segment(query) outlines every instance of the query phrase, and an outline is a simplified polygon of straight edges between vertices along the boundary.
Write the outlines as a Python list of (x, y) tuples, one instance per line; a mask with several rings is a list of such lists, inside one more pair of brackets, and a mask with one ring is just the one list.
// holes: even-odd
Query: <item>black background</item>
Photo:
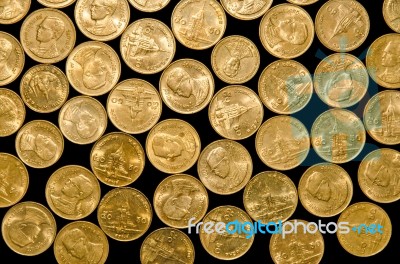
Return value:
[[(341, 247), (335, 235), (324, 235), (325, 251), (321, 263), (337, 263), (341, 261), (348, 263), (376, 263), (397, 256), (400, 242), (400, 230), (396, 223), (400, 223), (399, 202), (386, 204), (379, 204), (390, 216), (392, 223), (392, 236), (386, 248), (375, 256), (364, 258), (351, 255)], [(41, 169), (28, 168), (30, 179), (28, 191), (21, 201), (36, 201), (48, 207), (45, 197), (45, 185), (50, 175), (62, 166), (76, 164), (90, 169), (89, 156), (93, 144), (83, 146), (74, 144), (65, 139), (65, 148), (62, 156), (58, 162), (49, 168)], [(258, 35), (261, 18), (249, 21), (238, 20), (226, 13), (228, 23), (224, 36), (241, 35), (248, 37), (258, 46), (261, 57), (261, 64), (256, 76), (244, 84), (257, 92), (258, 79), (263, 69), (269, 64), (277, 59), (269, 54), (262, 46)], [(165, 226), (153, 212), (153, 219), (149, 230), (139, 239), (129, 242), (119, 242), (109, 238), (110, 249), (107, 263), (140, 263), (140, 248), (143, 241), (150, 232)], [(380, 36), (392, 32), (383, 19), (382, 8), (383, 1), (360, 0), (370, 16), (371, 28), (366, 41), (358, 48), (350, 53), (358, 57), (365, 63), (365, 55), (370, 44)], [(187, 115), (177, 114), (163, 105), (161, 120), (169, 118), (177, 118), (185, 120), (194, 126), (200, 134), (202, 149), (211, 142), (222, 138), (212, 128), (208, 119), (208, 108), (204, 109), (197, 114)], [(363, 201), (371, 201), (361, 192), (357, 179), (357, 172), (360, 161), (371, 151), (380, 147), (392, 147), (379, 144), (367, 134), (367, 142), (361, 154), (352, 161), (341, 165), (350, 175), (353, 181), (354, 192), (351, 204)], [(272, 263), (269, 251), (270, 235), (256, 235), (251, 249), (243, 256), (228, 263)], [(146, 158), (145, 170), (138, 180), (129, 186), (139, 189), (152, 201), (154, 192), (158, 184), (168, 175), (156, 170)], [(1, 263), (15, 261), (15, 263), (56, 263), (52, 247), (40, 255), (32, 257), (22, 256), (10, 250), (1, 238), (0, 249)], [(315, 35), (313, 43), (306, 53), (295, 59), (307, 67), (312, 75), (321, 59), (335, 52), (324, 47)], [(314, 93), (310, 102), (303, 110), (293, 115), (304, 123), (309, 131), (315, 118), (323, 112), (329, 109)], [(155, 13), (143, 13), (130, 6), (131, 14), (130, 23), (140, 18), (150, 17), (158, 19), (171, 26), (171, 14), (178, 0), (171, 0), (167, 7)], [(211, 69), (210, 63), (212, 48), (201, 51), (192, 50), (185, 47), (177, 41), (177, 49), (174, 59), (191, 58), (201, 61)], [(208, 211), (220, 205), (234, 205), (244, 209), (242, 200), (243, 190), (234, 194), (225, 196), (208, 192), (210, 201)], [(302, 173), (310, 166), (324, 161), (311, 149), (305, 162), (297, 168), (282, 172), (290, 177), (297, 186)], [(210, 256), (202, 247), (198, 235), (192, 234), (190, 237), (195, 247), (195, 263), (227, 263)], [(253, 175), (271, 169), (261, 162), (255, 151), (255, 134), (247, 139), (239, 141), (251, 152), (254, 166)], [(120, 81), (130, 78), (141, 78), (148, 81), (158, 88), (161, 73), (150, 75), (141, 75), (131, 70), (121, 59), (122, 71)], [(369, 98), (383, 89), (370, 79), (368, 92), (362, 101), (349, 109), (362, 118), (364, 107)], [(49, 114), (40, 114), (26, 108), (27, 113), (25, 123), (37, 119), (46, 119), (57, 125), (59, 110)], [(0, 138), (0, 152), (7, 152), (16, 156), (15, 145), (16, 133), (8, 137)], [(24, 71), (15, 81), (5, 87), (19, 93), (20, 80), (24, 72), (38, 63), (26, 56)], [(297, 208), (291, 219), (303, 219), (309, 221), (318, 221), (318, 217), (312, 215), (305, 210), (299, 201)], [(11, 25), (0, 25), (0, 30), (10, 33), (19, 39), (21, 21)], [(321, 0), (315, 4), (303, 7), (314, 20), (319, 9), (325, 1)], [(71, 221), (63, 219), (54, 214), (58, 231)], [(77, 35), (76, 45), (89, 40), (76, 27)], [(61, 10), (74, 20), (74, 4)], [(227, 85), (215, 76), (215, 93)], [(119, 54), (120, 36), (116, 39), (108, 42)], [(98, 224), (96, 210), (91, 215), (83, 219)], [(34, 0), (28, 13), (44, 7)], [(100, 183), (102, 197), (113, 188)], [(134, 135), (145, 146), (147, 133)], [(184, 173), (198, 177), (196, 165)], [(264, 107), (264, 121), (275, 115)], [(118, 131), (109, 120), (106, 133)], [(96, 97), (105, 107), (108, 94)], [(65, 71), (66, 59), (54, 65)], [(69, 99), (79, 95), (71, 86)], [(337, 221), (338, 216), (321, 219), (325, 222)], [(1, 220), (9, 208), (0, 208)], [(274, 0), (273, 5), (287, 2), (281, 0)], [(182, 229), (186, 234), (188, 229)]]

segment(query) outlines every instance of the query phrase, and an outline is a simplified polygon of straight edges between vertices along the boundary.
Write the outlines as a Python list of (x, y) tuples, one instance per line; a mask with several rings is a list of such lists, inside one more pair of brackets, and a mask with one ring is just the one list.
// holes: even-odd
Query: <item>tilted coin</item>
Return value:
[(155, 87), (147, 81), (140, 79), (126, 79), (115, 86), (108, 96), (107, 105), (107, 112), (112, 123), (119, 129), (127, 133), (136, 134), (144, 133), (152, 128), (158, 121), (162, 112), (162, 102), (159, 94)]
[(19, 203), (10, 208), (4, 216), (2, 223), (1, 231), (4, 241), (9, 248), (20, 255), (29, 256), (36, 256), (46, 251), (52, 244), (56, 236), (57, 229), (56, 222), (51, 212), (44, 205), (34, 202), (28, 201), (26, 202)]
[(316, 3), (319, 0), (287, 0), (288, 2), (298, 5), (308, 5)]
[(13, 24), (19, 21), (23, 18), (25, 17), (29, 10), (31, 5), (31, 0), (4, 0), (0, 2), (0, 24)]
[(94, 96), (102, 95), (110, 91), (117, 83), (121, 74), (121, 64), (118, 55), (112, 47), (102, 42), (94, 41), (88, 41), (81, 44), (74, 48), (68, 57), (66, 64), (66, 74), (70, 83), (77, 91), (85, 95)]
[(400, 33), (400, 2), (397, 0), (385, 0), (383, 4), (383, 16), (385, 21), (390, 28), (394, 31), (398, 33)]
[(37, 0), (39, 3), (47, 7), (54, 8), (63, 8), (71, 5), (77, 0)]
[(209, 105), (208, 114), (210, 122), (214, 130), (221, 136), (228, 139), (237, 140), (241, 140), (249, 137), (255, 133), (259, 128), (262, 122), (264, 114), (264, 110), (263, 105), (258, 96), (254, 91), (247, 87), (240, 85), (231, 85), (222, 89), (215, 94)]
[(263, 15), (271, 7), (273, 0), (255, 0), (251, 1), (231, 0), (221, 0), (221, 3), (226, 11), (232, 16), (238, 19), (243, 20), (249, 20), (256, 19)]
[(13, 134), (19, 130), (25, 120), (26, 113), (25, 106), (22, 100), (19, 95), (11, 90), (3, 88), (0, 88), (0, 137), (4, 137), (9, 136)]
[(3, 86), (12, 82), (19, 76), (23, 69), (25, 62), (25, 54), (23, 49), (19, 41), (14, 37), (6, 32), (0, 31), (0, 86)]
[(279, 4), (268, 10), (261, 20), (259, 30), (259, 35), (264, 48), (273, 56), (283, 59), (291, 59), (299, 56), (306, 52), (312, 44), (314, 37), (314, 24), (312, 19), (308, 13), (301, 7), (291, 4), (286, 3), (284, 4)]
[(197, 170), (200, 179), (207, 189), (215, 193), (225, 195), (232, 194), (237, 192), (244, 188), (250, 179), (253, 171), (253, 165), (251, 156), (245, 147), (238, 142), (226, 139), (222, 139), (213, 142), (206, 146), (201, 153), (197, 163)]
[(142, 74), (155, 74), (165, 69), (173, 59), (176, 49), (176, 43), (172, 31), (162, 22), (158, 20), (150, 18), (146, 18), (137, 20), (130, 24), (121, 37), (120, 44), (120, 49), (121, 55), (125, 63), (133, 70)]
[(160, 10), (167, 6), (170, 1), (171, 0), (154, 0), (150, 1), (146, 0), (129, 0), (130, 3), (137, 9), (144, 12), (155, 12)]
[(145, 195), (136, 189), (132, 188), (124, 187), (122, 188), (115, 188), (108, 192), (102, 199), (98, 207), (97, 216), (98, 221), (101, 228), (107, 235), (113, 239), (120, 241), (130, 241), (135, 240), (142, 236), (147, 231), (150, 226), (153, 216), (151, 204)]

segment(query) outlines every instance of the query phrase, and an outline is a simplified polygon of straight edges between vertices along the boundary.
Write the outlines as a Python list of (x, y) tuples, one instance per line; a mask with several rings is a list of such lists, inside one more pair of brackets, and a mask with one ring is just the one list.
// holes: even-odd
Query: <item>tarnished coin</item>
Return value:
[(62, 70), (55, 66), (50, 64), (39, 64), (41, 65), (36, 65), (26, 71), (21, 80), (20, 87), (20, 92), (23, 100), (28, 107), (34, 111), (41, 113), (49, 113), (58, 110), (67, 100), (69, 93), (69, 83), (65, 75)]
[(101, 137), (105, 131), (107, 126), (107, 114), (101, 103), (97, 100), (88, 96), (77, 96), (67, 101), (61, 109), (59, 114), (58, 121), (60, 129), (64, 136), (70, 141), (76, 144), (81, 144), (81, 145), (93, 143)]
[(16, 139), (16, 151), (20, 159), (27, 165), (33, 168), (44, 168), (49, 167), (56, 163), (62, 155), (64, 148), (64, 139), (62, 134), (58, 127), (51, 123), (45, 120), (34, 120), (24, 125), (18, 132)]
[(21, 255), (30, 256), (38, 255), (46, 251), (52, 244), (56, 236), (57, 229), (56, 222), (51, 212), (44, 205), (34, 202), (29, 201), (16, 204), (8, 210), (3, 219), (1, 231), (4, 241), (11, 250)]
[(353, 112), (343, 109), (332, 109), (327, 111), (326, 111), (317, 117), (312, 126), (311, 131), (311, 143), (316, 153), (323, 159), (329, 162), (338, 163), (345, 163), (350, 161), (357, 157), (365, 145), (366, 137), (366, 133), (362, 122)]
[(197, 169), (200, 180), (202, 181), (206, 188), (215, 193), (223, 195), (233, 194), (244, 188), (250, 179), (253, 171), (253, 165), (251, 156), (245, 147), (238, 142), (226, 139), (222, 139), (213, 142), (204, 148), (204, 149), (201, 153), (197, 163)]
[(139, 141), (130, 135), (128, 134), (118, 132), (114, 132), (105, 135), (96, 142), (91, 150), (90, 159), (90, 163), (92, 170), (98, 179), (105, 184), (114, 187), (120, 187), (128, 185), (136, 181), (143, 171), (145, 164), (145, 153)]
[(80, 93), (91, 96), (97, 96), (102, 95), (110, 91), (117, 83), (121, 74), (121, 63), (117, 54), (112, 47), (102, 42), (94, 41), (87, 41), (75, 47), (68, 57), (66, 64), (66, 74), (71, 85)]
[(390, 218), (382, 208), (375, 204), (367, 202), (360, 202), (351, 205), (345, 209), (338, 219), (338, 223), (343, 222), (347, 222), (350, 229), (349, 233), (336, 233), (340, 244), (347, 252), (356, 256), (363, 257), (368, 257), (376, 254), (382, 251), (388, 245), (392, 232), (392, 226)]
[(334, 0), (324, 3), (316, 15), (315, 26), (316, 34), (321, 43), (326, 47), (337, 52), (349, 52), (359, 47), (366, 39), (369, 33), (370, 27), (370, 22), (368, 14), (364, 7), (358, 1), (338, 0)]
[(256, 174), (245, 187), (243, 195), (243, 201), (245, 209), (250, 216), (256, 221), (260, 221), (264, 224), (271, 222), (285, 221), (292, 216), (296, 209), (298, 202), (297, 190), (292, 180), (286, 175), (276, 171), (266, 171)]
[(390, 28), (394, 31), (398, 33), (400, 33), (400, 2), (397, 0), (385, 0), (383, 4), (383, 16), (385, 21)]
[(200, 154), (201, 145), (200, 138), (196, 130), (188, 123), (179, 119), (166, 119), (155, 125), (149, 133), (146, 140), (146, 153), (153, 166), (159, 170), (166, 173), (180, 173), (185, 171), (192, 167), (196, 162)]
[(175, 7), (171, 16), (172, 30), (177, 40), (183, 45), (189, 48), (197, 50), (202, 50), (207, 49), (215, 45), (222, 37), (224, 35), (227, 24), (227, 19), (223, 7), (215, 0), (181, 0)]
[(287, 0), (288, 2), (298, 5), (308, 5), (316, 3), (319, 0)]
[(157, 187), (154, 193), (153, 202), (155, 212), (161, 221), (166, 225), (177, 228), (188, 228), (189, 223), (194, 224), (199, 222), (205, 215), (207, 211), (209, 200), (207, 191), (202, 183), (197, 179), (192, 176), (185, 174), (175, 174), (164, 179)]
[(307, 68), (297, 61), (291, 60), (280, 60), (273, 62), (264, 69), (260, 76), (258, 84), (258, 92), (263, 103), (269, 110), (279, 114), (293, 114), (303, 109), (309, 102), (313, 93), (313, 83), (312, 78)]
[(11, 206), (15, 204), (21, 200), (25, 194), (28, 188), (29, 182), (29, 175), (27, 170), (25, 166), (20, 159), (10, 154), (0, 152), (0, 208), (3, 208)]
[(48, 8), (33, 11), (24, 21), (21, 27), (20, 36), (21, 42), (26, 54), (34, 60), (43, 63), (55, 63), (65, 59), (74, 47), (76, 39), (76, 33), (74, 24), (66, 14), (56, 9)]
[(5, 32), (0, 31), (0, 86), (3, 86), (12, 82), (19, 76), (23, 69), (25, 62), (25, 56), (24, 51), (20, 43), (16, 38), (9, 34)]
[(57, 235), (54, 242), (54, 254), (56, 259), (59, 264), (81, 264), (79, 263), (101, 264), (105, 263), (109, 253), (109, 245), (107, 237), (101, 229), (96, 225), (90, 222), (84, 221), (75, 221), (68, 224), (61, 229)]
[(77, 0), (75, 7), (74, 15), (76, 23), (80, 31), (88, 38), (99, 41), (107, 41), (115, 39), (123, 33), (129, 23), (130, 15), (130, 10), (128, 0)]
[(322, 101), (328, 105), (333, 107), (346, 108), (354, 105), (360, 101), (365, 95), (368, 89), (369, 81), (368, 73), (363, 63), (356, 57), (350, 54), (344, 53), (336, 53), (328, 56), (321, 61), (315, 70), (314, 79), (314, 87), (317, 94)]
[(208, 113), (210, 122), (215, 131), (221, 136), (233, 140), (241, 140), (249, 137), (255, 133), (259, 128), (262, 122), (264, 115), (264, 110), (263, 105), (258, 96), (254, 91), (247, 87), (239, 85), (231, 85), (222, 89), (215, 94), (209, 106)]
[(300, 202), (307, 211), (319, 217), (329, 217), (334, 216), (340, 213), (349, 205), (353, 195), (353, 185), (349, 174), (341, 167), (335, 164), (329, 163), (319, 163), (308, 168), (303, 174), (300, 180), (298, 190)]
[(267, 12), (262, 18), (259, 29), (259, 35), (264, 48), (273, 56), (283, 59), (291, 59), (299, 56), (306, 52), (312, 44), (314, 37), (314, 24), (312, 19), (308, 13), (302, 8), (293, 4), (283, 3), (275, 6), (269, 10)]
[(4, 137), (9, 136), (13, 134), (19, 130), (25, 120), (26, 113), (25, 106), (22, 100), (19, 95), (11, 90), (3, 88), (0, 88), (0, 137)]
[(29, 10), (31, 5), (31, 0), (4, 0), (0, 1), (0, 24), (13, 24), (19, 21), (23, 18), (25, 17)]
[[(161, 263), (169, 263), (192, 264), (194, 263), (195, 255), (195, 249), (192, 242), (188, 236), (183, 232), (174, 228), (162, 228), (154, 231), (147, 236), (143, 242), (140, 251), (140, 260), (142, 264)], [(174, 252), (171, 254), (168, 252)]]
[(77, 0), (37, 0), (39, 3), (47, 7), (52, 8), (63, 8), (71, 5)]
[(155, 12), (160, 10), (167, 6), (170, 1), (171, 0), (150, 0), (152, 1), (146, 0), (129, 0), (130, 3), (137, 9), (144, 12)]
[(126, 64), (133, 70), (142, 74), (155, 74), (165, 69), (173, 59), (176, 49), (176, 43), (172, 31), (162, 22), (158, 20), (150, 18), (146, 18), (137, 20), (130, 24), (121, 37), (120, 44), (120, 49), (121, 55)]
[(151, 204), (145, 195), (136, 189), (125, 187), (123, 188), (115, 188), (108, 192), (102, 199), (98, 207), (97, 216), (98, 221), (101, 228), (107, 235), (113, 239), (120, 241), (130, 241), (135, 240), (142, 236), (147, 231), (150, 226), (153, 216)]
[(241, 84), (246, 82), (253, 78), (259, 69), (260, 61), (260, 55), (256, 45), (250, 40), (242, 36), (235, 35), (226, 37), (218, 42), (214, 48), (211, 55), (211, 63), (213, 70), (217, 76), (219, 78), (223, 81), (230, 84)]
[(394, 202), (400, 199), (400, 152), (393, 149), (385, 148), (372, 151), (368, 154), (359, 165), (358, 174), (358, 182), (363, 193), (369, 198), (374, 201), (382, 203), (389, 203)]
[(141, 79), (128, 79), (117, 84), (109, 94), (107, 102), (107, 112), (112, 123), (120, 130), (132, 134), (138, 134), (143, 133), (151, 129), (158, 121), (162, 112), (162, 102), (159, 93), (153, 85)]
[(263, 123), (257, 132), (255, 141), (257, 154), (263, 163), (273, 169), (280, 170), (290, 170), (300, 165), (306, 158), (309, 152), (310, 146), (310, 137), (307, 129), (302, 122), (295, 118), (294, 117), (281, 115), (282, 116), (276, 116), (269, 119)]
[(238, 0), (220, 0), (225, 10), (232, 16), (238, 19), (243, 20), (249, 20), (256, 19), (263, 15), (269, 9), (272, 4), (273, 0), (252, 0), (248, 1)]

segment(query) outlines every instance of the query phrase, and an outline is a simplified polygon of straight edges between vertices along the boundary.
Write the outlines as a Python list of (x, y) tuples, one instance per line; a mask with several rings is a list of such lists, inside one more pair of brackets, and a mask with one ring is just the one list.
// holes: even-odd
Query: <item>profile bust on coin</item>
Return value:
[(385, 71), (378, 73), (378, 77), (383, 81), (390, 84), (395, 84), (400, 82), (400, 39), (399, 38), (388, 41), (384, 47), (381, 61), (381, 65)]
[(15, 23), (19, 21), (26, 15), (29, 10), (31, 4), (31, 0), (1, 0), (0, 3), (0, 24), (11, 24)]
[(8, 61), (12, 52), (14, 48), (12, 43), (6, 39), (1, 37), (0, 42), (0, 81), (4, 81), (9, 78), (13, 75), (13, 73)]
[(154, 136), (152, 144), (152, 148), (156, 156), (161, 157), (169, 161), (173, 161), (177, 157), (182, 155), (183, 151), (187, 151), (191, 153), (195, 151), (194, 147), (190, 146), (190, 142), (184, 142), (183, 138), (178, 135), (174, 135), (166, 133), (159, 133)]
[(45, 161), (49, 161), (54, 158), (58, 150), (58, 147), (55, 141), (50, 137), (44, 134), (29, 134), (25, 133), (27, 134), (22, 134), (20, 141), (20, 149), (23, 151), (32, 151), (43, 160)]
[(95, 35), (99, 35), (101, 36), (113, 34), (117, 31), (117, 27), (114, 24), (113, 20), (113, 16), (118, 6), (118, 0), (93, 0), (90, 5), (90, 15), (91, 19), (95, 22), (92, 26), (86, 28), (89, 32)]
[(364, 173), (367, 178), (373, 183), (371, 184), (381, 187), (387, 187), (387, 190), (385, 190), (386, 195), (387, 194), (399, 195), (400, 191), (400, 179), (399, 175), (400, 169), (400, 154), (397, 153), (393, 159), (391, 160), (385, 157), (381, 157), (377, 156), (372, 158), (366, 162), (366, 167)]
[(191, 192), (197, 191), (196, 187), (190, 184), (187, 180), (183, 179), (173, 179), (171, 183), (173, 191), (166, 201), (162, 209), (162, 210), (169, 219), (178, 221), (183, 219), (189, 212), (190, 206), (191, 208), (193, 197), (192, 199)]

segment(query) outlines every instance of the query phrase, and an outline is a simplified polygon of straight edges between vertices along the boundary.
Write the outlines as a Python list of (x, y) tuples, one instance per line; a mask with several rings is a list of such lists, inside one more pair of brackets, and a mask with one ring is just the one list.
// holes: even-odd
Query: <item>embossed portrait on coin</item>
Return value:
[(396, 194), (400, 192), (400, 156), (390, 162), (385, 160), (383, 156), (380, 157), (376, 157), (368, 161), (365, 171), (365, 176), (375, 185), (379, 187), (388, 188), (391, 195), (392, 194)]
[(16, 17), (21, 14), (24, 10), (20, 0), (0, 0), (0, 19), (8, 20)]
[(0, 96), (0, 121), (2, 125), (7, 126), (11, 125), (14, 121), (18, 115), (17, 110), (18, 112), (17, 107), (15, 103), (9, 98), (4, 96)]
[(194, 146), (195, 145), (191, 146), (191, 143), (186, 141), (184, 138), (184, 134), (182, 133), (179, 135), (173, 135), (166, 133), (159, 133), (154, 136), (152, 144), (153, 151), (156, 156), (161, 157), (169, 161), (174, 161), (178, 157), (182, 156), (185, 151), (192, 153), (195, 151)]
[(40, 71), (42, 72), (39, 72), (33, 76), (29, 83), (30, 92), (33, 93), (35, 97), (41, 98), (45, 98), (48, 103), (50, 98), (51, 94), (56, 94), (60, 92), (61, 88), (61, 83), (57, 76), (50, 72)]
[(95, 35), (104, 36), (112, 34), (116, 32), (117, 28), (113, 21), (113, 16), (118, 6), (118, 0), (93, 0), (90, 6), (90, 14), (91, 18), (94, 22), (94, 25), (86, 28), (88, 31)]
[(10, 171), (10, 165), (9, 165), (5, 168), (1, 168), (0, 166), (0, 201), (5, 201), (9, 203), (10, 202), (9, 197), (11, 194), (12, 196), (12, 192), (18, 192), (18, 187), (13, 185), (15, 185), (16, 184), (12, 184), (12, 180), (10, 183), (10, 180), (13, 176)]
[(172, 192), (166, 201), (163, 206), (163, 211), (169, 219), (176, 220), (178, 221), (183, 219), (189, 212), (192, 202), (191, 192), (195, 191), (196, 189), (195, 187), (186, 181), (181, 179), (176, 179), (171, 181), (172, 188)]
[(308, 37), (308, 30), (307, 25), (303, 22), (293, 13), (279, 13), (276, 17), (272, 17), (269, 22), (268, 27), (266, 27), (266, 31), (267, 41), (273, 49), (277, 49), (285, 44), (297, 45), (301, 45), (305, 43)]
[(378, 77), (382, 80), (388, 83), (396, 83), (400, 82), (400, 41), (398, 40), (392, 40), (388, 42), (384, 48), (382, 57), (381, 64), (382, 65), (384, 70), (383, 71), (378, 73)]
[(388, 14), (390, 22), (394, 24), (400, 24), (400, 1), (398, 0), (389, 0), (388, 3)]
[(80, 103), (71, 107), (64, 116), (64, 120), (71, 122), (74, 126), (77, 132), (80, 137), (85, 139), (90, 138), (95, 135), (98, 129), (99, 120), (95, 114), (96, 110), (90, 105), (84, 103)]
[(90, 264), (93, 263), (98, 263), (101, 259), (104, 252), (104, 246), (100, 243), (91, 242), (84, 232), (80, 228), (75, 228), (66, 233), (62, 239), (62, 243), (65, 249), (70, 256), (76, 259), (81, 263), (86, 263)]
[(331, 204), (341, 205), (345, 197), (342, 196), (343, 191), (339, 185), (330, 179), (330, 177), (319, 172), (313, 172), (307, 180), (306, 185), (306, 190), (315, 198), (319, 200), (324, 202), (328, 202)]
[(36, 153), (42, 160), (47, 161), (53, 159), (57, 152), (58, 148), (56, 142), (50, 137), (44, 134), (39, 133), (35, 135), (33, 134), (29, 134), (25, 133), (21, 136), (21, 140), (20, 147), (22, 151), (32, 151)]
[(347, 100), (351, 97), (353, 90), (354, 87), (352, 75), (345, 70), (341, 70), (334, 74), (333, 75), (331, 79), (327, 83), (327, 88), (326, 86), (328, 97), (332, 100), (338, 102), (346, 101)]
[(3, 81), (7, 79), (12, 76), (13, 73), (8, 61), (13, 49), (13, 46), (11, 42), (6, 39), (2, 38), (0, 40), (0, 81)]
[(231, 0), (229, 1), (228, 2), (228, 8), (234, 12), (238, 14), (246, 15), (250, 15), (255, 13), (262, 9), (266, 4), (266, 0)]
[(223, 71), (227, 76), (231, 77), (231, 78), (236, 76), (241, 68), (241, 61), (246, 58), (253, 57), (252, 51), (251, 50), (245, 42), (234, 42), (236, 43), (231, 43), (225, 46), (231, 56), (226, 60), (224, 65), (223, 67)]

